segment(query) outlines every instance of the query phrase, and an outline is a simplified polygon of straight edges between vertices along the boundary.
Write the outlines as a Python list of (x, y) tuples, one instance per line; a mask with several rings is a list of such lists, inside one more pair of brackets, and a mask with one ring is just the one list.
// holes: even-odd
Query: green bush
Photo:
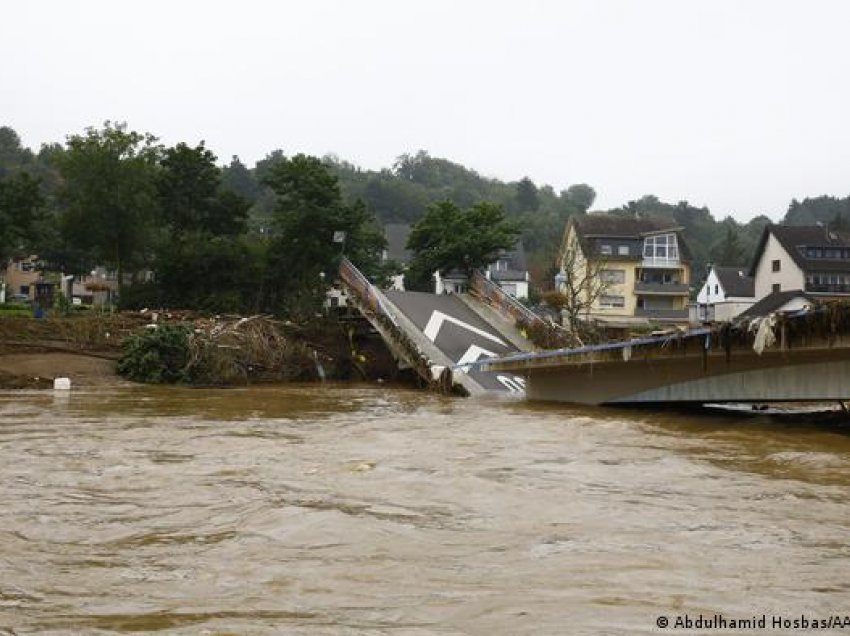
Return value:
[(190, 358), (189, 341), (190, 327), (183, 325), (163, 325), (154, 329), (150, 329), (141, 334), (128, 337), (123, 343), (124, 353), (116, 368), (119, 374), (132, 380), (147, 383), (175, 383), (188, 381), (187, 370)]
[(31, 306), (23, 303), (6, 303), (4, 304), (0, 304), (0, 316), (6, 317), (11, 316), (33, 316), (33, 310)]

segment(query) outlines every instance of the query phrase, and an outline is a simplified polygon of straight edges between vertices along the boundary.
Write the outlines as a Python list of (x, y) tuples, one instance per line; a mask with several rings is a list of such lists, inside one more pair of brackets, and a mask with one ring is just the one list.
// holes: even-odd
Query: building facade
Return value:
[(826, 226), (795, 226), (769, 225), (764, 230), (756, 250), (749, 274), (753, 277), (756, 301), (776, 293), (792, 291), (802, 291), (815, 300), (850, 297), (850, 233), (830, 229)]
[(626, 327), (660, 323), (688, 325), (688, 307), (691, 279), (690, 252), (682, 237), (681, 228), (666, 219), (628, 217), (608, 214), (589, 214), (570, 217), (559, 254), (560, 273), (556, 276), (556, 289), (569, 296), (583, 296), (587, 305), (582, 318), (591, 319), (611, 327)]

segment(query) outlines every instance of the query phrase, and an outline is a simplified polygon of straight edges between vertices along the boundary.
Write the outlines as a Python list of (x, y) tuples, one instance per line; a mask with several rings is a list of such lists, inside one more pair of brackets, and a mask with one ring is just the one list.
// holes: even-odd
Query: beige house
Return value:
[(38, 257), (34, 254), (29, 256), (12, 259), (7, 264), (3, 278), (5, 285), (5, 301), (16, 299), (21, 299), (25, 296), (27, 300), (33, 300), (35, 296), (35, 284), (42, 278), (42, 273), (39, 267)]
[(691, 275), (691, 256), (680, 229), (669, 219), (631, 217), (598, 213), (571, 217), (566, 229), (559, 256), (560, 273), (556, 277), (556, 287), (568, 296), (581, 297), (584, 305), (581, 318), (594, 320), (607, 327), (622, 328), (660, 323), (687, 325)]

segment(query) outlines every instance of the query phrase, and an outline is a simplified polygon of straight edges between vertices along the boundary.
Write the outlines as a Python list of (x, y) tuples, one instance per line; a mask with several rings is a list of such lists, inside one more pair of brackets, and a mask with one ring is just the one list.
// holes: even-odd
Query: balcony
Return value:
[(682, 321), (687, 321), (689, 318), (689, 313), (687, 308), (683, 309), (664, 308), (652, 309), (636, 308), (635, 313), (635, 317), (644, 317), (651, 320), (668, 322), (673, 321), (677, 322)]
[(814, 293), (839, 294), (850, 294), (850, 284), (820, 284), (806, 283), (804, 291)]
[(682, 264), (679, 258), (655, 257), (643, 257), (641, 264), (642, 267), (649, 268), (658, 268), (677, 269), (681, 268)]
[(637, 282), (635, 284), (634, 291), (636, 295), (662, 295), (685, 296), (689, 295), (690, 291), (689, 285), (676, 283), (655, 283)]

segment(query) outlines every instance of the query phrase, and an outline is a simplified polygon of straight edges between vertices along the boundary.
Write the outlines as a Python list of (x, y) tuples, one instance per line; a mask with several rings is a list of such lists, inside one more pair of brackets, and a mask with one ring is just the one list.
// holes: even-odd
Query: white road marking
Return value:
[(507, 348), (507, 346), (502, 340), (488, 332), (467, 323), (444, 313), (438, 310), (434, 310), (423, 332), (425, 336), (434, 342), (444, 322), (450, 322), (476, 334), (495, 342)]
[(473, 344), (467, 350), (457, 362), (457, 366), (466, 365), (475, 362), (483, 356), (492, 357), (497, 357), (497, 354)]

